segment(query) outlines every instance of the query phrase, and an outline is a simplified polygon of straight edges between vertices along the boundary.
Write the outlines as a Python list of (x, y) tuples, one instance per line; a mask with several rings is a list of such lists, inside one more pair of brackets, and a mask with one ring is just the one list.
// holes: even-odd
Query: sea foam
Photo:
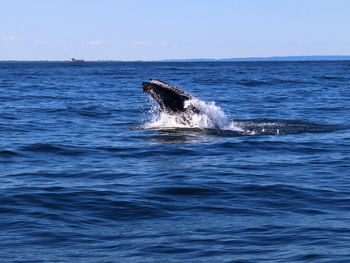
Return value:
[(193, 99), (185, 101), (184, 108), (189, 108), (187, 109), (195, 108), (199, 110), (199, 112), (195, 112), (190, 110), (185, 112), (186, 113), (169, 114), (162, 111), (159, 106), (155, 106), (149, 111), (151, 114), (151, 120), (144, 124), (144, 128), (150, 129), (155, 128), (190, 128), (213, 129), (227, 130), (238, 131), (243, 131), (241, 127), (236, 126), (234, 122), (230, 121), (222, 109), (218, 106), (213, 101), (208, 103), (197, 98), (193, 98)]

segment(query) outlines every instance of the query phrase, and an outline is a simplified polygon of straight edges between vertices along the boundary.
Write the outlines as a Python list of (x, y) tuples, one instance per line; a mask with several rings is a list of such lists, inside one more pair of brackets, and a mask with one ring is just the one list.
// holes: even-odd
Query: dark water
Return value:
[[(0, 260), (7, 262), (350, 262), (350, 61), (340, 62), (145, 63), (0, 63)], [(153, 106), (142, 91), (141, 83), (153, 77), (178, 85), (204, 101), (215, 101), (230, 119), (237, 120), (249, 133), (214, 129), (145, 127), (153, 115), (147, 111)]]

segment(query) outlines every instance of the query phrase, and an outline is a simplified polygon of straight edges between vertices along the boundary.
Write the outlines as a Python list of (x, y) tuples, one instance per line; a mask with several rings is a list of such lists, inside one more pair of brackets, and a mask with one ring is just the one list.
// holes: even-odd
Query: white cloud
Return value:
[(135, 46), (158, 46), (162, 47), (169, 46), (169, 43), (167, 42), (159, 42), (155, 43), (144, 41), (134, 41), (132, 44)]
[(4, 40), (9, 41), (15, 41), (22, 40), (22, 37), (13, 35), (12, 36), (8, 36), (4, 37)]
[(134, 41), (133, 44), (135, 46), (150, 46), (153, 44), (151, 42), (139, 41)]
[(94, 41), (89, 41), (85, 42), (86, 45), (90, 45), (95, 46), (107, 44), (109, 43), (101, 40), (92, 40)]

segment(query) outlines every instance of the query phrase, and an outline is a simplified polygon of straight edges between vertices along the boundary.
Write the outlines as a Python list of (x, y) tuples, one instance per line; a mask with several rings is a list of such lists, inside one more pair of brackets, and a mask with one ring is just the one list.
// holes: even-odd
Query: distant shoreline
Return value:
[[(320, 61), (350, 61), (350, 55), (348, 56), (284, 56), (262, 57), (255, 57), (233, 58), (225, 58), (213, 59), (209, 58), (189, 59), (173, 59), (151, 60), (84, 60), (87, 62), (252, 62), (267, 61), (265, 62), (272, 61), (270, 62), (277, 61)], [(62, 62), (73, 63), (68, 60), (0, 60), (0, 64), (2, 62)]]
[(238, 62), (251, 61), (339, 61), (343, 61), (350, 60), (350, 56), (275, 56), (271, 57), (253, 57), (237, 58), (233, 58), (211, 59), (174, 59), (160, 60), (158, 61), (170, 62), (174, 61), (175, 62), (180, 61), (187, 62), (185, 61), (192, 62), (201, 61), (205, 62), (218, 61)]

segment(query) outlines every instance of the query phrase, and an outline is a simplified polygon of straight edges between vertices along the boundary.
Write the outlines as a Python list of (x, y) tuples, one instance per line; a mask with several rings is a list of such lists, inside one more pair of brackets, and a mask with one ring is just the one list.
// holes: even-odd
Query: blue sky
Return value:
[(66, 60), (73, 57), (89, 60), (142, 60), (208, 58), (254, 57), (308, 55), (350, 55), (350, 36), (349, 32), (350, 18), (350, 1), (346, 0), (178, 0), (58, 0), (1, 0), (0, 19), (0, 60)]

